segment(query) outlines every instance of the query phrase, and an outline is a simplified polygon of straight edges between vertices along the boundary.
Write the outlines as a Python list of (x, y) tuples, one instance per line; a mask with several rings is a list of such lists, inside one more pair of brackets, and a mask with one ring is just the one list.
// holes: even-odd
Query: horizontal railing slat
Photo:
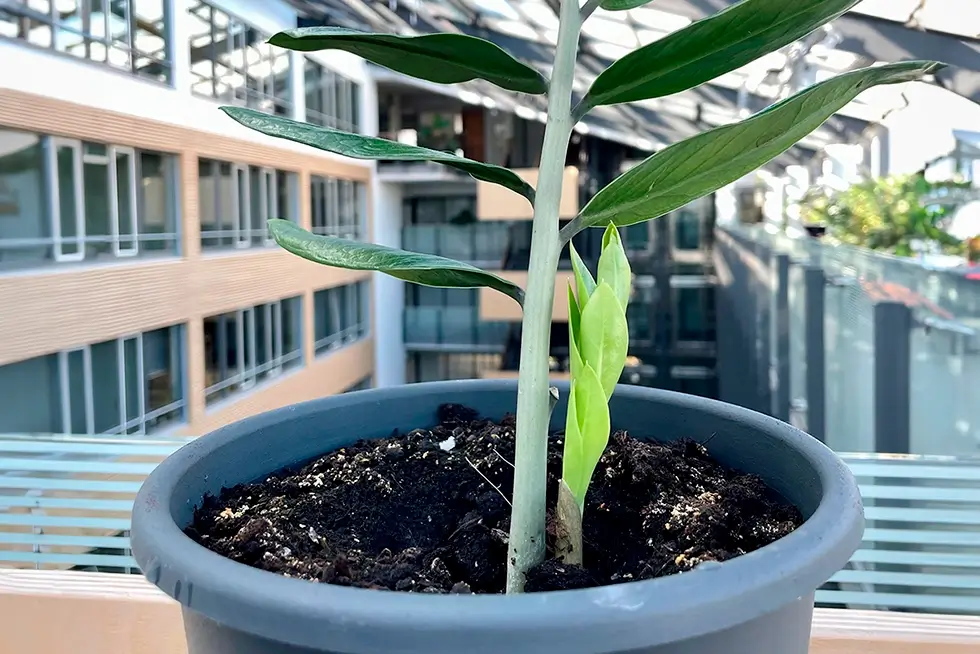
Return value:
[(980, 515), (976, 509), (970, 509), (966, 507), (962, 510), (944, 510), (916, 508), (865, 506), (865, 516), (868, 521), (879, 520), (897, 522), (968, 525), (975, 525), (980, 531)]
[(0, 525), (9, 525), (43, 527), (76, 528), (101, 529), (125, 531), (130, 529), (131, 522), (130, 518), (101, 518), (77, 516), (59, 516), (16, 514), (6, 514), (0, 513)]
[(944, 545), (954, 546), (959, 545), (980, 547), (980, 534), (973, 532), (961, 531), (957, 532), (916, 530), (866, 528), (864, 534), (864, 543), (890, 543), (913, 544)]
[(980, 504), (980, 489), (916, 487), (906, 486), (861, 485), (860, 489), (863, 499), (890, 499), (936, 501), (967, 502)]
[(873, 570), (852, 570), (846, 569), (840, 571), (833, 576), (831, 581), (845, 583), (863, 583), (898, 586), (947, 588), (970, 589), (980, 590), (980, 575), (938, 574), (929, 574), (914, 572), (892, 572)]
[(52, 472), (70, 474), (74, 473), (147, 475), (159, 464), (155, 463), (136, 463), (112, 461), (83, 461), (17, 458), (0, 458), (0, 470), (13, 471)]
[(128, 455), (165, 457), (176, 451), (184, 443), (162, 444), (142, 444), (54, 441), (34, 441), (26, 440), (22, 441), (0, 440), (0, 453), (72, 454), (101, 455), (115, 456)]
[(100, 548), (128, 549), (130, 545), (130, 537), (120, 536), (85, 536), (61, 534), (39, 534), (9, 533), (0, 531), (0, 543), (15, 544), (62, 546)]
[(43, 553), (31, 552), (12, 552), (0, 550), (0, 561), (40, 564), (54, 564), (80, 566), (96, 566), (129, 568), (138, 569), (136, 562), (131, 556), (90, 554)]
[(915, 479), (980, 481), (980, 466), (969, 466), (949, 465), (951, 466), (917, 464), (908, 462), (894, 463), (872, 462), (863, 462), (859, 463), (848, 463), (848, 467), (857, 478), (896, 478)]
[(35, 496), (22, 495), (5, 497), (0, 494), (0, 512), (5, 507), (15, 507), (45, 509), (71, 509), (97, 511), (132, 512), (133, 500), (115, 500), (91, 498), (70, 498)]
[(980, 612), (980, 596), (975, 597), (951, 595), (884, 593), (852, 591), (818, 590), (815, 599), (817, 603), (843, 604), (848, 606), (885, 607), (952, 612), (968, 612), (973, 613)]
[(47, 478), (13, 477), (0, 476), (0, 489), (51, 490), (90, 492), (102, 492), (135, 494), (140, 489), (141, 481), (91, 480), (84, 480), (68, 478)]
[(929, 566), (963, 568), (980, 568), (980, 555), (959, 553), (942, 553), (920, 552), (876, 549), (859, 549), (851, 558), (851, 562), (864, 563), (875, 563), (901, 565)]

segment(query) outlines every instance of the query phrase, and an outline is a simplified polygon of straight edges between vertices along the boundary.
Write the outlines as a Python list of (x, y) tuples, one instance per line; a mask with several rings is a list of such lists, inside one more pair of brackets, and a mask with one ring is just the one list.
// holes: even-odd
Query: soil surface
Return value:
[[(298, 469), (277, 474), (261, 482), (223, 490), (219, 497), (206, 497), (186, 534), (206, 547), (235, 561), (292, 577), (358, 587), (434, 593), (501, 593), (504, 588), (514, 451), (514, 419), (508, 418), (498, 423), (480, 419), (473, 411), (449, 404), (441, 409), (439, 427), (416, 430), (402, 437), (360, 442), (322, 457)], [(728, 470), (712, 459), (705, 447), (694, 441), (663, 443), (639, 441), (622, 432), (613, 435), (592, 479), (584, 515), (584, 568), (549, 559), (530, 573), (526, 590), (537, 591), (589, 587), (657, 577), (687, 571), (704, 562), (722, 561), (759, 548), (793, 531), (803, 520), (795, 508), (776, 499), (758, 478)], [(552, 435), (549, 452), (549, 511), (554, 509), (561, 470), (562, 437)], [(555, 530), (549, 513), (547, 546), (550, 558)]]

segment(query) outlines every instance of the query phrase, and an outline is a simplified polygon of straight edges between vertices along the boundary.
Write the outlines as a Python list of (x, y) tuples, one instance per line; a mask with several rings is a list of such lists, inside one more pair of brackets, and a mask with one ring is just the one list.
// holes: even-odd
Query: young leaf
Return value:
[(588, 303), (582, 311), (578, 345), (583, 362), (598, 373), (605, 399), (610, 398), (621, 377), (628, 350), (628, 327), (624, 309), (612, 288), (607, 282), (602, 281), (597, 286)]
[(629, 302), (632, 284), (632, 279), (630, 265), (616, 227), (610, 223), (603, 234), (601, 254), (598, 265), (598, 283), (607, 282), (612, 288), (621, 305), (624, 313)]
[(572, 379), (576, 379), (582, 366), (582, 361), (578, 346), (580, 335), (580, 328), (581, 314), (574, 295), (571, 283), (569, 281), (568, 288), (569, 318), (569, 367)]
[(583, 228), (611, 224), (624, 226), (656, 218), (739, 179), (781, 153), (821, 125), (827, 119), (866, 89), (878, 85), (912, 81), (943, 67), (937, 62), (913, 61), (857, 70), (824, 81), (770, 107), (745, 121), (713, 129), (670, 146), (656, 153), (619, 177), (596, 194), (575, 219), (561, 230), (561, 239), (568, 241)]
[(307, 52), (334, 49), (347, 51), (374, 63), (413, 77), (441, 84), (455, 84), (477, 79), (484, 79), (508, 90), (532, 94), (543, 94), (547, 92), (547, 79), (535, 69), (520, 62), (495, 44), (483, 39), (463, 34), (449, 33), (422, 34), (417, 36), (362, 32), (346, 28), (320, 26), (293, 29), (278, 33), (268, 43), (288, 49)]
[(596, 286), (596, 282), (585, 264), (578, 254), (573, 244), (569, 243), (573, 272), (576, 282), (577, 298), (578, 306), (580, 310), (585, 307), (588, 300)]
[[(722, 11), (687, 26), (628, 54), (613, 64), (596, 78), (577, 112), (580, 117), (593, 107), (667, 96), (696, 86), (739, 68), (802, 37), (844, 13), (856, 4), (857, 0), (744, 0)], [(607, 2), (626, 2), (630, 0), (607, 0)]]
[(609, 411), (599, 378), (591, 366), (585, 363), (579, 376), (573, 381), (570, 391), (566, 420), (565, 443), (563, 453), (563, 469), (562, 478), (569, 487), (577, 502), (580, 512), (583, 512), (586, 493), (594, 470), (608, 442), (610, 427)]
[(374, 137), (360, 135), (312, 125), (242, 107), (223, 106), (222, 111), (241, 124), (269, 136), (285, 139), (337, 154), (358, 159), (416, 161), (432, 161), (467, 173), (476, 179), (498, 184), (521, 194), (534, 204), (534, 188), (509, 169), (468, 159), (452, 154)]
[(439, 256), (410, 252), (373, 244), (313, 234), (301, 228), (291, 221), (273, 218), (269, 223), (270, 230), (279, 245), (294, 254), (320, 264), (346, 269), (379, 271), (403, 280), (426, 286), (453, 288), (466, 288), (489, 287), (515, 299), (519, 304), (523, 304), (524, 291), (515, 284), (468, 264)]

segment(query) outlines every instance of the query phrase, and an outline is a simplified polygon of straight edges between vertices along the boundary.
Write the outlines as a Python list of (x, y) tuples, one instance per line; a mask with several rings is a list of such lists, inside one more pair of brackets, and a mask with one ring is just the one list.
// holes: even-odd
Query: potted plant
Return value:
[[(549, 110), (537, 189), (507, 169), (441, 152), (313, 126), (240, 108), (224, 108), (236, 121), (264, 133), (359, 159), (432, 160), (521, 193), (534, 205), (532, 248), (527, 289), (461, 262), (314, 234), (281, 220), (270, 227), (283, 248), (324, 265), (382, 272), (413, 283), (455, 288), (490, 287), (511, 297), (524, 308), (519, 381), (437, 382), (353, 393), (283, 408), (230, 425), (184, 447), (150, 474), (133, 507), (132, 548), (144, 575), (182, 604), (191, 653), (547, 652), (695, 654), (807, 651), (814, 590), (846, 562), (860, 541), (864, 521), (856, 485), (842, 462), (819, 442), (783, 423), (718, 401), (616, 384), (626, 359), (630, 271), (616, 228), (658, 217), (741, 177), (790, 147), (867, 87), (918, 79), (937, 68), (932, 62), (909, 62), (853, 71), (809, 88), (744, 121), (718, 128), (660, 150), (603, 189), (560, 231), (558, 209), (565, 152), (574, 124), (594, 107), (666, 96), (710, 80), (794, 41), (849, 9), (857, 0), (773, 0), (746, 0), (631, 53), (599, 75), (581, 102), (572, 107), (572, 80), (580, 27), (598, 5), (613, 11), (641, 6), (645, 0), (591, 0), (585, 5), (563, 1), (551, 79), (483, 40), (459, 34), (401, 36), (328, 28), (298, 29), (275, 35), (271, 43), (299, 50), (343, 49), (397, 71), (442, 84), (482, 78), (512, 91), (548, 95)], [(575, 289), (569, 288), (571, 383), (549, 385), (548, 346), (558, 256), (576, 232), (590, 227), (606, 228), (596, 279), (573, 253)]]

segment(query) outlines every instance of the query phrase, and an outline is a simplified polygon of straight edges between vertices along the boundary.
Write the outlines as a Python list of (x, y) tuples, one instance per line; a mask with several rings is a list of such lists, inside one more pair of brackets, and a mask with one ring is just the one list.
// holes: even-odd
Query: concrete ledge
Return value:
[[(179, 605), (139, 576), (76, 572), (0, 570), (0, 610), (6, 628), (0, 631), (0, 653), (9, 654), (186, 654)], [(980, 617), (932, 615), (846, 610), (816, 609), (810, 654), (974, 654), (980, 650)]]

